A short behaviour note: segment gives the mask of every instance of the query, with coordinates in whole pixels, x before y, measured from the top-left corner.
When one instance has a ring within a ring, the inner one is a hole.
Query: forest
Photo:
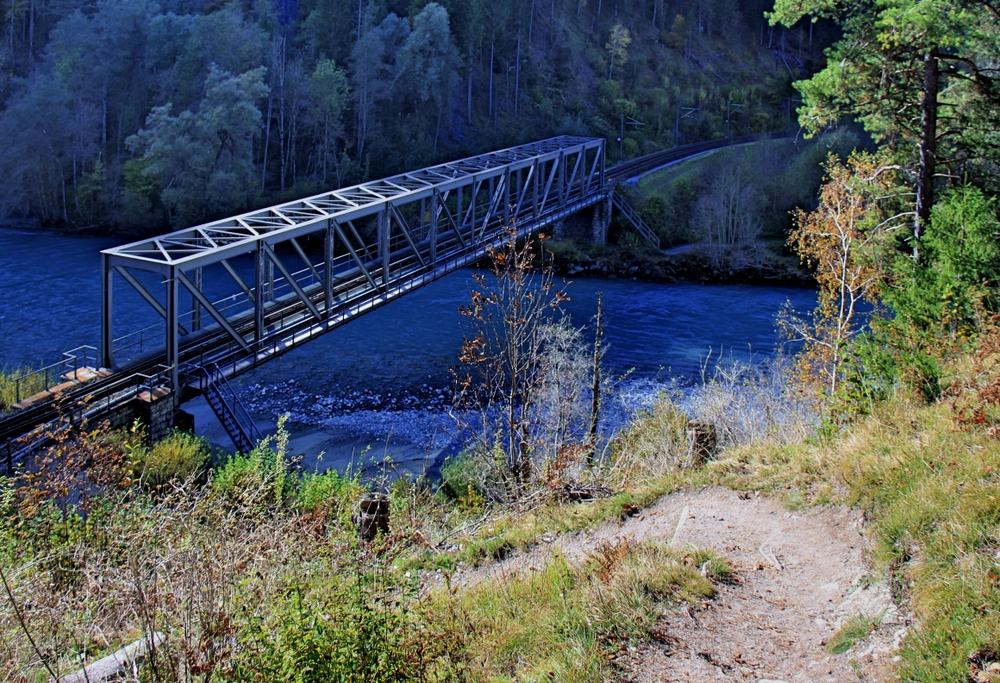
[[[797,21],[792,28],[767,24],[768,0],[502,0],[296,0],[212,2],[185,0],[4,0],[0,5],[4,26],[0,57],[0,220],[25,220],[47,228],[141,234],[177,228],[355,182],[557,134],[593,135],[608,138],[609,164],[680,143],[788,128],[800,101],[790,83],[814,71],[838,29],[832,21]]]

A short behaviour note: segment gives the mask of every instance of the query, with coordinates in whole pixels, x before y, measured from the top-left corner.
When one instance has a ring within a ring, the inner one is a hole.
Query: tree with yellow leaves
[[[897,188],[898,168],[883,164],[880,157],[866,153],[854,153],[844,165],[832,154],[824,165],[827,175],[820,194],[819,206],[809,213],[799,209],[794,214],[795,227],[788,242],[814,272],[819,288],[819,304],[808,320],[787,309],[779,322],[792,339],[803,342],[804,347],[798,358],[798,368],[806,384],[828,395],[835,395],[843,370],[845,345],[860,330],[859,313],[863,301],[873,302],[887,271],[887,259],[892,257],[894,232],[906,226],[905,218],[912,216],[912,207],[901,201]]]
[[[612,80],[613,70],[615,66],[623,66],[627,60],[627,49],[631,41],[631,36],[628,30],[620,23],[616,23],[613,28],[608,41],[605,46],[609,54],[609,69],[608,80]]]

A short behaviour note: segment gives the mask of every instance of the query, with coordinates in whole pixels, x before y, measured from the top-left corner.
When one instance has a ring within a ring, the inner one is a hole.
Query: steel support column
[[[266,298],[267,266],[269,262],[265,253],[266,243],[260,242],[254,252],[254,279],[255,283],[254,290],[254,350],[256,355],[262,351],[262,342],[265,335],[264,322],[264,313]]]
[[[180,346],[179,321],[179,280],[177,276],[178,267],[171,267],[169,277],[166,282],[166,358],[169,369],[171,398],[176,409],[179,403],[180,386],[179,375]]]
[[[101,365],[106,368],[114,367],[113,348],[113,274],[114,270],[109,263],[110,257],[106,254],[102,254],[101,262],[102,276],[102,300],[101,304],[102,316],[102,340],[101,344],[102,358]]]
[[[266,302],[273,302],[275,298],[275,272],[274,263],[268,259],[264,259],[265,275],[264,285],[265,297]]]
[[[324,313],[327,320],[331,317],[333,306],[333,290],[335,247],[335,233],[333,225],[333,219],[328,219],[324,240],[324,280],[323,278],[325,308]]]
[[[437,243],[438,221],[439,204],[440,200],[440,192],[436,187],[431,196],[430,208],[429,239],[430,259],[433,264],[437,259]]]
[[[192,331],[197,331],[201,329],[202,325],[202,308],[196,296],[192,295],[192,318],[191,327]],[[190,280],[193,286],[199,293],[202,291],[203,281],[202,268],[197,268],[192,271]]]
[[[540,162],[536,159],[533,163],[531,176],[533,180],[532,214],[533,219],[537,221],[539,214],[539,195],[541,168]]]
[[[390,225],[388,208],[384,206],[378,214],[378,251],[381,261],[382,283],[381,283],[383,291],[387,291],[390,277],[389,261],[390,255]]]

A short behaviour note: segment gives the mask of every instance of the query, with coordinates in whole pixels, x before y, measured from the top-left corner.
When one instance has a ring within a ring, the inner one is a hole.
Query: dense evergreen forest
[[[821,49],[835,38],[835,24],[802,20],[787,28],[766,23],[770,0],[301,0],[206,2],[202,0],[3,0],[0,64],[0,218],[30,219],[48,227],[139,233],[189,225],[250,208],[444,160],[561,133],[606,136],[611,162],[683,142],[787,128],[799,103],[790,83],[818,69]],[[626,117],[644,124],[623,126]]]

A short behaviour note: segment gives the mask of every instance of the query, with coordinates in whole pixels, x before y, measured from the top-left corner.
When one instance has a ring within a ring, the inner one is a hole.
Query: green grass
[[[441,552],[423,551],[401,560],[399,566],[401,570],[427,568],[451,568],[462,562],[476,567],[486,562],[501,559],[512,552],[526,549],[537,544],[539,538],[547,534],[556,534],[589,529],[609,520],[622,518],[625,511],[634,508],[642,509],[651,505],[662,496],[687,484],[686,479],[671,474],[653,479],[624,492],[600,500],[578,503],[549,502],[524,513],[516,512],[495,517],[487,526],[476,533],[455,539],[456,550]]]
[[[854,616],[845,623],[826,644],[826,650],[830,653],[836,655],[843,654],[850,650],[854,645],[867,637],[877,625],[878,620],[860,616]]]
[[[175,430],[165,438],[152,446],[137,453],[136,474],[143,485],[150,489],[160,488],[172,481],[182,482],[191,479],[196,479],[206,474],[210,461],[210,447],[206,439],[189,433]]]
[[[704,153],[692,158],[685,159],[641,178],[638,183],[638,188],[647,199],[654,196],[669,198],[674,181],[681,177],[700,177],[710,165],[713,156],[723,150],[719,149]]]
[[[625,542],[604,548],[582,565],[572,565],[557,553],[539,570],[521,572],[509,577],[485,581],[466,591],[439,590],[432,599],[430,615],[447,631],[471,634],[465,644],[465,656],[476,665],[470,671],[472,681],[547,681],[571,683],[598,683],[619,677],[611,658],[625,649],[646,642],[664,606],[682,601],[696,602],[715,595],[712,583],[698,572],[701,566],[715,563],[723,573],[728,572],[728,563],[709,552],[693,549],[678,552],[656,544],[630,545]]]

